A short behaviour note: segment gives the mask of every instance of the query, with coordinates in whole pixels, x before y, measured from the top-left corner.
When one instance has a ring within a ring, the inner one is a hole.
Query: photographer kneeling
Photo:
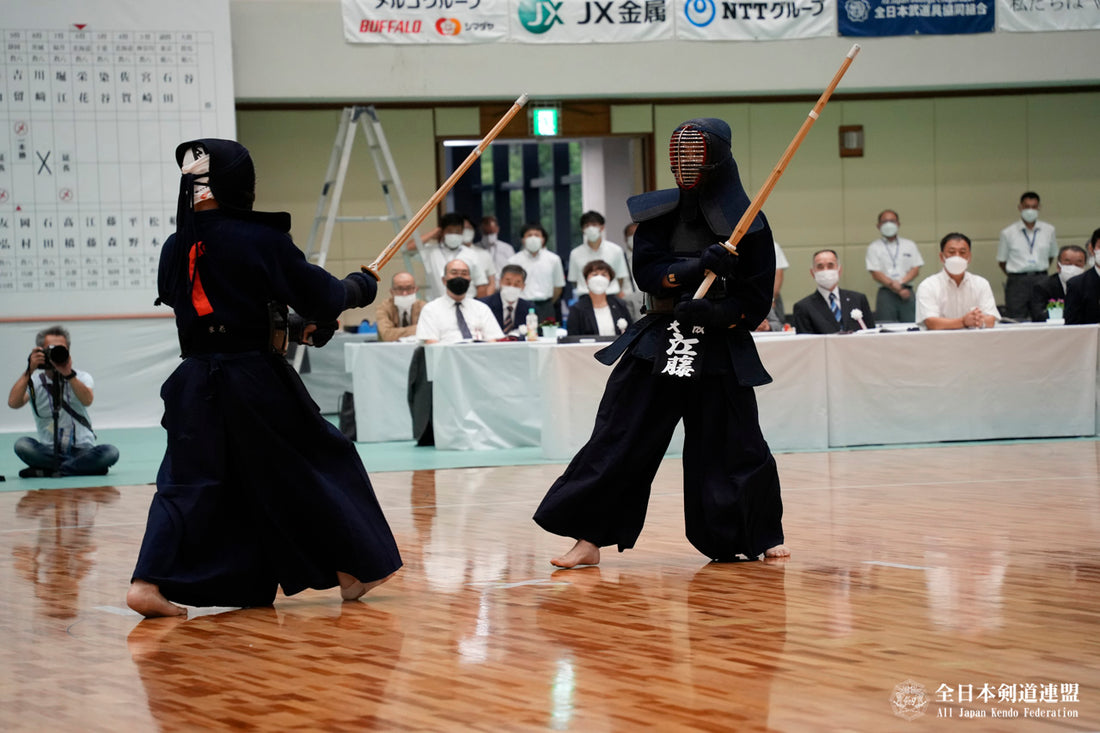
[[[37,424],[38,440],[31,437],[18,438],[14,446],[15,453],[29,467],[19,472],[22,478],[80,475],[105,475],[109,467],[117,462],[119,455],[117,448],[111,445],[96,445],[86,408],[93,403],[93,380],[89,373],[73,369],[68,331],[58,324],[37,333],[35,347],[29,355],[26,370],[16,381],[11,390],[8,401],[9,408],[18,409],[31,402]]]

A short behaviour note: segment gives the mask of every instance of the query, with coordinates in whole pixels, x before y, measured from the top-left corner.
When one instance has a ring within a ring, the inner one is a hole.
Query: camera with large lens
[[[69,351],[65,345],[59,344],[43,346],[42,350],[45,357],[44,362],[37,368],[42,369],[52,370],[59,366],[63,366],[69,361],[70,355]]]

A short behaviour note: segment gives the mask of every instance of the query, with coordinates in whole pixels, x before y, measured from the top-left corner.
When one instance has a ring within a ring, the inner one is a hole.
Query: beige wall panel
[[[785,249],[806,246],[815,249],[843,244],[843,195],[841,169],[834,130],[832,134],[818,127],[818,122],[805,138],[769,197],[764,207],[776,238]],[[750,108],[751,148],[749,163],[742,168],[743,178],[752,196],[762,186],[803,123],[812,106],[802,103],[754,104]]]
[[[1019,196],[1027,184],[1027,141],[1026,96],[1008,97],[943,98],[935,100],[935,142],[937,234],[941,236],[951,231],[962,231],[973,240],[996,238],[1001,228],[1013,221]]]
[[[1034,190],[1041,195],[1042,218],[1056,226],[1059,245],[1082,244],[1100,224],[1100,138],[1097,133],[1100,116],[1100,93],[1070,95],[1034,95],[1027,98],[1029,190]]]
[[[611,122],[611,132],[615,134],[638,133],[653,133],[653,104],[632,104],[630,105],[612,105],[610,110]]]
[[[840,121],[823,119],[819,125],[827,130],[838,150],[837,130],[840,125],[862,125],[864,129],[864,157],[842,159],[844,196],[845,242],[868,244],[877,237],[877,215],[884,209],[894,209],[899,215],[902,236],[920,243],[937,239],[935,216],[934,103],[929,99],[908,100],[854,101],[839,104]]]
[[[435,131],[436,136],[467,136],[472,139],[480,140],[482,136],[480,129],[480,107],[442,107],[434,109]]]

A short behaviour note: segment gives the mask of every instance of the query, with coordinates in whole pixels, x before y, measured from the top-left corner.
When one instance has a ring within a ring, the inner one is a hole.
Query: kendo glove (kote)
[[[378,286],[377,281],[372,276],[362,272],[353,272],[342,280],[345,290],[345,308],[365,307],[373,302],[376,296]]]
[[[694,289],[702,282],[704,275],[704,268],[700,258],[691,258],[678,261],[669,266],[666,272],[666,276],[669,283],[674,286],[690,288]]]
[[[710,246],[702,253],[700,260],[704,268],[723,278],[732,279],[736,270],[738,258],[727,250],[723,245],[717,243]]]
[[[714,330],[727,329],[734,321],[734,316],[732,312],[736,307],[731,301],[712,301],[705,298],[685,300],[677,304],[674,310],[674,314],[678,321]]]
[[[288,317],[288,341],[292,343],[305,344],[320,348],[329,342],[338,328],[338,321],[324,323],[308,320],[295,313],[291,313]]]

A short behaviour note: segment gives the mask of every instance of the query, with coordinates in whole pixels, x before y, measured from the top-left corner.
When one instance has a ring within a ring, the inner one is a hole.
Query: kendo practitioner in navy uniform
[[[159,300],[174,309],[183,361],[162,386],[167,447],[126,603],[145,617],[187,614],[177,603],[196,606],[270,606],[280,585],[286,595],[339,586],[344,600],[353,600],[391,576],[402,564],[396,544],[354,445],[322,416],[284,355],[286,339],[321,346],[331,338],[342,310],[371,304],[378,289],[372,276],[357,272],[340,281],[308,261],[289,237],[290,214],[252,211],[256,176],[248,150],[232,140],[203,139],[180,144],[175,157],[183,172],[175,233],[164,242],[158,278]]]
[[[776,465],[760,429],[753,387],[772,382],[756,351],[751,331],[766,317],[771,304],[775,265],[772,233],[763,212],[756,216],[733,256],[722,246],[750,205],[731,153],[729,125],[717,119],[691,119],[676,128],[670,142],[670,158],[677,188],[643,194],[627,200],[632,219],[639,224],[634,237],[634,273],[640,288],[647,293],[647,314],[596,357],[608,366],[620,360],[609,378],[590,439],[548,491],[533,518],[543,529],[578,540],[571,550],[551,562],[560,567],[599,563],[601,546],[617,545],[620,551],[633,547],[644,523],[652,482],[678,422],[684,419],[684,508],[687,539],[705,556],[718,561],[785,556],[780,486]],[[691,299],[708,270],[718,276],[704,299]]]

